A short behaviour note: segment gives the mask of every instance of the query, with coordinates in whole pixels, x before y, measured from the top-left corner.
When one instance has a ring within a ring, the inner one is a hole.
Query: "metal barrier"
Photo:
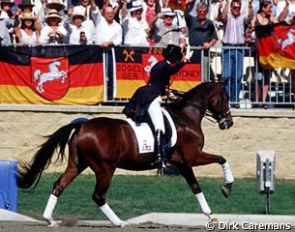
[[[235,96],[235,100],[229,102],[232,104],[239,103],[241,108],[258,108],[265,107],[263,108],[284,107],[293,107],[294,103],[293,80],[291,70],[285,69],[261,70],[259,67],[257,50],[252,47],[238,47],[220,46],[211,48],[207,57],[201,47],[191,47],[195,50],[200,50],[201,56],[201,82],[218,80],[222,80],[222,70],[230,67],[222,67],[222,55],[223,49],[228,49],[241,50],[243,54],[243,76],[241,82],[241,88],[238,96]],[[106,103],[126,103],[127,99],[109,99]],[[233,77],[234,81],[237,82],[238,77]],[[232,99],[232,93],[229,92],[230,99]]]
[[[240,103],[241,108],[251,108],[262,107],[266,108],[271,107],[279,107],[294,106],[294,86],[293,84],[294,80],[292,76],[292,72],[288,69],[283,69],[263,70],[259,68],[258,57],[257,50],[250,47],[224,47],[243,51],[243,74],[240,93],[237,97],[235,101],[231,101],[230,103]],[[209,74],[209,81],[214,79],[221,80],[222,78],[222,70],[228,67],[222,67],[222,48],[213,48],[210,52],[210,60],[209,64],[211,67],[211,71]],[[233,80],[237,82],[237,76]]]

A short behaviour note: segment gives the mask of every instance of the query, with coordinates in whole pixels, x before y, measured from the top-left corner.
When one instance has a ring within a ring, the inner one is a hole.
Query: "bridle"
[[[223,94],[220,94],[218,100],[218,106],[220,101],[221,102],[221,106],[223,111],[221,114],[218,114],[207,109],[205,113],[205,117],[208,116],[214,118],[219,124],[223,123],[228,119],[226,119],[229,114],[231,113],[230,108],[227,110],[225,110],[226,108],[224,104],[225,100],[224,102],[224,96]],[[225,90],[221,90],[221,93],[224,91]]]
[[[210,119],[212,118],[215,119],[219,124],[223,123],[227,120],[226,118],[231,112],[229,108],[226,112],[224,105],[224,97],[221,93],[218,100],[218,105],[221,100],[222,108],[225,111],[220,114],[217,113],[209,110],[207,109],[204,116],[205,118],[212,122],[216,122]],[[201,107],[197,104],[189,100],[186,101],[186,102],[191,105],[195,107],[196,108],[201,109]]]

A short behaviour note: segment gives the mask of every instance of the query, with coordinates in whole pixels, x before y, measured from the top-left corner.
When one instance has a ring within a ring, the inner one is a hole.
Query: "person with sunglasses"
[[[245,51],[243,48],[245,45],[245,33],[248,26],[253,17],[253,13],[252,0],[249,0],[248,6],[249,8],[249,16],[241,16],[241,10],[242,4],[241,0],[232,0],[230,4],[230,0],[226,0],[226,3],[223,9],[219,14],[218,19],[224,23],[224,35],[222,41],[223,48],[222,51],[222,79],[226,81],[226,91],[230,98],[230,103],[236,108],[240,108],[239,99],[240,92],[241,86],[241,82],[243,75],[243,69],[244,55]],[[230,12],[227,11],[230,9]]]
[[[177,14],[170,8],[163,8],[160,13],[156,15],[149,25],[152,32],[151,31],[151,36],[154,40],[155,46],[161,47],[165,47],[169,44],[179,45],[180,47],[184,47],[186,43],[185,35],[181,29],[181,28],[174,24],[173,23],[174,18]]]
[[[20,18],[21,20],[20,29],[16,31],[16,35],[18,39],[18,43],[21,45],[26,46],[34,46],[38,45],[38,44],[40,33],[39,29],[37,28],[35,22],[36,24],[37,17],[35,16],[30,12],[22,13],[22,14]]]

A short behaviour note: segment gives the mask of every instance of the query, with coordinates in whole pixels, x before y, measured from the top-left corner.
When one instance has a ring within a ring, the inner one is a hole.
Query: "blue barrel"
[[[0,208],[12,211],[17,212],[17,165],[17,161],[0,160]]]

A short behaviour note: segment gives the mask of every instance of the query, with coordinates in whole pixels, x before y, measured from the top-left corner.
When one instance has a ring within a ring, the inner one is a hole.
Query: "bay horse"
[[[52,192],[48,200],[43,216],[50,226],[57,225],[52,216],[58,199],[65,188],[89,166],[96,175],[96,184],[92,198],[111,223],[116,226],[122,227],[127,224],[119,218],[110,207],[106,201],[106,195],[116,168],[139,171],[153,169],[151,165],[154,159],[154,153],[139,154],[137,142],[133,129],[126,120],[103,117],[98,117],[85,122],[75,122],[61,127],[44,142],[29,163],[20,161],[18,171],[18,188],[30,188],[33,184],[37,185],[42,172],[51,164],[53,155],[57,151],[58,159],[66,158],[65,149],[67,144],[69,145],[68,164],[65,171],[54,184]],[[193,173],[193,166],[217,163],[221,165],[225,178],[225,183],[222,187],[222,191],[225,197],[229,196],[234,179],[228,163],[222,156],[207,153],[203,151],[204,137],[201,127],[201,122],[204,116],[208,115],[217,121],[220,129],[229,129],[233,124],[229,104],[229,98],[224,89],[225,83],[202,83],[185,93],[180,101],[166,106],[175,124],[177,133],[176,145],[167,152],[169,162],[177,167],[180,173],[185,179],[194,194],[203,212],[211,222],[217,221],[212,212]]]

